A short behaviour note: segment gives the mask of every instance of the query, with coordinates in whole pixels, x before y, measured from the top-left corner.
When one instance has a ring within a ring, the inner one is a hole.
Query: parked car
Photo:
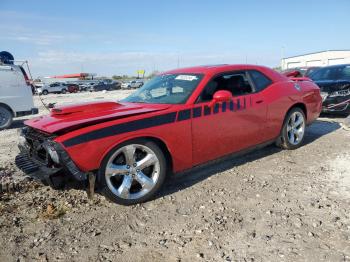
[[[34,107],[33,99],[32,94],[32,86],[24,68],[20,65],[14,64],[14,58],[10,53],[6,52],[0,52],[0,130],[10,127],[13,121],[13,118],[27,115],[36,114],[38,113],[38,109]]]
[[[94,82],[89,82],[87,83],[80,83],[79,86],[79,90],[82,91],[90,91],[90,88],[98,83]]]
[[[68,92],[68,88],[66,84],[61,82],[57,82],[49,84],[43,86],[42,88],[38,88],[37,90],[38,94],[41,94],[46,95],[50,93],[60,93],[64,94]]]
[[[306,126],[312,123],[320,114],[322,102],[318,86],[311,81],[293,81],[279,73],[266,67],[251,65],[222,65],[218,66],[203,66],[169,71],[156,76],[137,91],[121,101],[101,101],[53,108],[50,115],[26,121],[21,136],[19,147],[22,153],[18,157],[17,165],[28,174],[28,166],[32,167],[34,173],[52,181],[62,177],[61,170],[66,169],[70,171],[70,175],[81,181],[89,180],[92,189],[96,176],[97,186],[105,196],[117,203],[127,205],[139,203],[148,200],[158,192],[168,173],[177,173],[229,154],[242,152],[274,143],[285,149],[296,149],[303,144]]]
[[[143,82],[142,80],[135,80],[131,81],[124,82],[121,84],[121,88],[124,89],[129,89],[138,88],[142,87],[144,83]]]
[[[308,76],[320,87],[321,91],[321,95],[323,100],[323,104],[322,111],[326,113],[331,113],[347,115],[350,114],[350,64],[345,64],[341,65],[337,65],[324,67],[317,70]]]
[[[121,88],[121,83],[122,85],[121,81],[113,80],[113,84],[115,84],[116,90],[122,89]]]
[[[70,83],[66,84],[69,94],[70,93],[75,93],[79,92],[80,89],[79,86],[80,85]]]
[[[97,84],[90,87],[90,92],[97,91],[102,91],[104,90],[108,91],[115,90],[117,89],[117,84],[113,82],[111,83],[110,83],[101,82]]]

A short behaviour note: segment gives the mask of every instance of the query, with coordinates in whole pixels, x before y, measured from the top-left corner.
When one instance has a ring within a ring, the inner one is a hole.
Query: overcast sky
[[[261,64],[273,67],[278,66],[282,55],[289,56],[330,49],[350,49],[350,0],[330,1],[326,0],[310,1],[296,0],[291,1],[275,0],[217,1],[189,0],[165,1],[161,0],[134,1],[65,1],[24,1],[0,0],[0,50],[10,51],[18,59],[29,60],[34,76],[44,76],[83,72],[90,72],[105,76],[128,74],[136,74],[137,69],[146,69],[146,74],[154,70],[161,71],[174,68],[202,64],[233,63],[242,63]]]

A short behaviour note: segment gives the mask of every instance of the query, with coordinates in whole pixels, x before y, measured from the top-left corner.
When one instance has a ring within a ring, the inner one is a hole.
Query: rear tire
[[[153,142],[143,139],[135,139],[121,144],[110,151],[103,160],[98,173],[98,177],[102,193],[110,200],[118,204],[125,205],[131,205],[144,202],[150,200],[160,189],[166,177],[167,166],[165,157],[161,149]]]
[[[280,136],[276,141],[276,145],[284,149],[291,150],[298,148],[302,145],[305,135],[306,119],[303,110],[298,107],[294,107],[287,114],[284,121]]]
[[[67,90],[66,89],[62,89],[61,93],[64,94],[68,93],[67,92]]]
[[[6,108],[2,106],[0,106],[0,130],[5,129],[11,126],[11,125],[13,121],[13,117],[12,112],[11,112]]]

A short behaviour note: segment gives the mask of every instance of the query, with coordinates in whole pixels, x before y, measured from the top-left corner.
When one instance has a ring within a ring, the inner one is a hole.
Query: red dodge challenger
[[[320,114],[322,101],[319,88],[313,82],[303,79],[294,81],[271,69],[265,67],[252,65],[216,65],[178,69],[162,73],[149,81],[141,88],[126,98],[120,101],[93,102],[54,108],[49,115],[27,120],[21,134],[19,146],[21,152],[16,159],[17,165],[28,174],[39,175],[52,181],[68,174],[78,180],[84,181],[91,177],[96,178],[97,186],[108,198],[117,203],[127,205],[146,201],[158,192],[168,173],[176,173],[224,156],[269,144],[274,143],[285,149],[296,149],[303,143],[306,126],[314,121]]]

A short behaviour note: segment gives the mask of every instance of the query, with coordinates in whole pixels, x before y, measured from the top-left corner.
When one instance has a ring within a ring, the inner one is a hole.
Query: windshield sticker
[[[198,76],[191,75],[179,75],[174,79],[179,80],[191,81],[199,79],[196,77]]]

